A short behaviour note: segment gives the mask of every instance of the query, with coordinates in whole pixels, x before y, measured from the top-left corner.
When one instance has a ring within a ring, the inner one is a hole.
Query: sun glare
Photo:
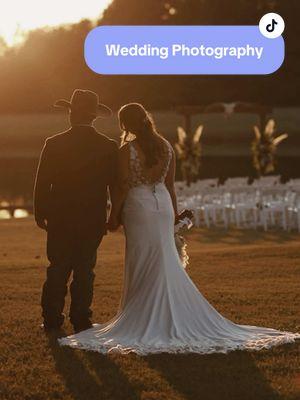
[[[0,36],[2,36],[8,45],[13,45],[21,41],[23,36],[27,31],[41,27],[48,26],[53,26],[76,22],[86,18],[91,19],[98,19],[101,13],[112,0],[85,0],[84,2],[80,0],[25,0],[9,0],[2,5],[0,11]]]

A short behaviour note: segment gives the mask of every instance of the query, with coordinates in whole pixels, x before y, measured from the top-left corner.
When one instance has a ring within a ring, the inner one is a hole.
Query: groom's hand
[[[38,218],[37,220],[36,218],[36,223],[38,227],[46,231],[47,231],[47,220],[42,218]]]
[[[119,228],[120,224],[117,218],[111,216],[109,219],[109,220],[107,224],[107,228],[110,232],[114,232],[115,231]]]

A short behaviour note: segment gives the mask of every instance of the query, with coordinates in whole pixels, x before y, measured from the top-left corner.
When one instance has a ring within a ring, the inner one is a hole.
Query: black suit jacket
[[[34,198],[35,219],[46,219],[49,225],[59,227],[76,224],[82,228],[99,233],[105,233],[105,224],[107,216],[107,190],[116,182],[117,157],[118,147],[116,142],[97,132],[93,127],[85,126],[75,126],[68,130],[47,139],[42,151],[35,181]]]

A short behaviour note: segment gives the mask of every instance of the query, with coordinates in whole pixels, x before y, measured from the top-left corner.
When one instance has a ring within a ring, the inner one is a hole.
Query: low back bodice
[[[146,168],[143,164],[139,155],[137,148],[133,142],[129,142],[130,158],[129,184],[130,188],[135,187],[142,185],[155,185],[164,182],[166,178],[170,164],[172,156],[172,151],[171,146],[166,140],[164,147],[161,158],[158,163],[151,168]]]

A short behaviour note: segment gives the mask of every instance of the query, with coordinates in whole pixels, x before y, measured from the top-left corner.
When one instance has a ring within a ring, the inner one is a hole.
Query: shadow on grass
[[[208,244],[212,243],[237,244],[253,244],[261,242],[277,243],[279,244],[293,240],[300,238],[298,234],[294,232],[288,232],[272,230],[265,232],[260,230],[238,229],[232,229],[226,230],[222,228],[210,228],[212,229],[199,230],[199,242]]]
[[[107,399],[134,400],[139,398],[135,390],[131,386],[127,379],[110,357],[93,352],[75,350],[71,348],[59,346],[56,335],[48,335],[49,344],[54,360],[57,372],[61,375],[65,382],[66,390],[73,396],[74,400],[102,400]],[[63,336],[68,335],[64,332]]]
[[[255,365],[254,360],[250,353],[236,351],[226,355],[222,354],[208,355],[182,355],[178,354],[171,355],[167,354],[147,356],[144,360],[148,363],[149,367],[154,368],[168,381],[171,386],[187,400],[205,399],[206,400],[277,400],[281,399],[280,395],[270,387],[263,375]]]
[[[281,396],[271,388],[267,381],[255,364],[254,356],[250,353],[237,351],[225,355],[221,354],[209,355],[196,355],[164,354],[142,357],[142,360],[148,364],[149,368],[156,370],[163,379],[181,396],[187,400],[281,400]],[[107,399],[130,400],[140,399],[141,392],[138,388],[131,385],[116,363],[108,356],[104,356],[94,352],[80,351],[65,347],[60,347],[57,342],[57,337],[49,336],[49,343],[54,359],[57,372],[64,378],[66,389],[75,400],[103,400]]]

